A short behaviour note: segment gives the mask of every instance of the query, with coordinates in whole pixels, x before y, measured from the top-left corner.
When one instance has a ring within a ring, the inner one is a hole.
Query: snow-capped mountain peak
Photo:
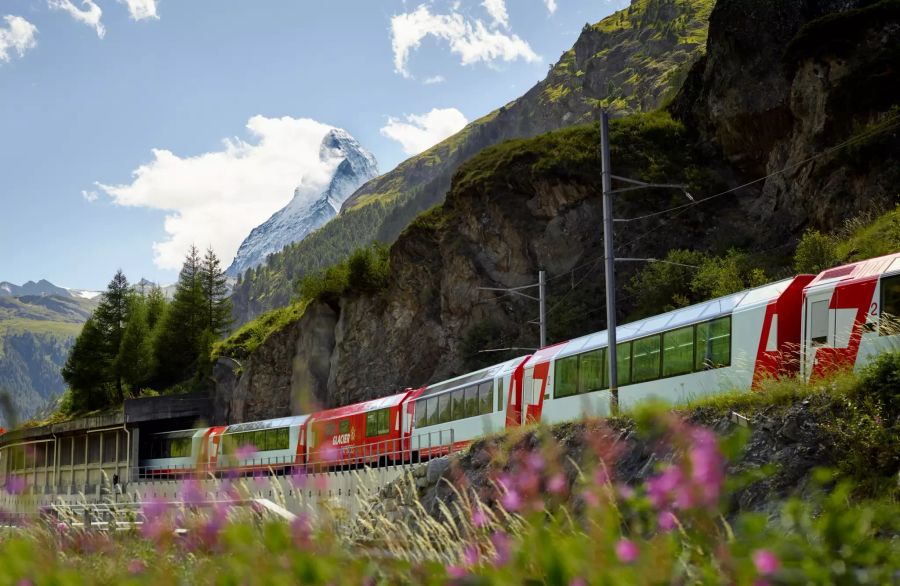
[[[361,185],[378,175],[377,163],[373,155],[362,147],[351,135],[342,129],[334,128],[325,135],[320,145],[319,154],[321,161],[334,164],[334,172],[326,188],[317,197],[310,199],[307,187],[301,185],[295,189],[293,199],[283,208],[271,216],[266,222],[254,229],[241,245],[233,262],[225,274],[236,277],[248,269],[264,263],[269,254],[279,251],[289,244],[301,240],[336,216],[342,205]]]

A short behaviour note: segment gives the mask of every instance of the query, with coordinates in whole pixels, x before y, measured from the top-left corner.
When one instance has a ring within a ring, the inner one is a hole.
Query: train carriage
[[[798,324],[803,287],[813,279],[810,274],[781,281],[620,326],[617,330],[617,359],[620,408],[627,410],[639,402],[653,397],[676,404],[696,397],[734,389],[749,389],[764,377],[796,373],[799,369],[800,336]],[[524,421],[552,423],[577,419],[583,416],[605,416],[609,414],[610,402],[607,359],[607,331],[597,333],[542,349],[530,358],[524,368]]]
[[[451,449],[461,448],[476,438],[501,430],[506,426],[519,424],[518,414],[521,406],[522,367],[528,357],[520,357],[481,370],[428,386],[410,398],[414,419],[410,444],[413,455],[423,458],[439,455]]]
[[[139,475],[151,477],[183,476],[214,469],[218,450],[218,439],[226,427],[210,427],[206,428],[182,430],[152,434],[141,446]]]
[[[413,391],[406,391],[394,395],[325,411],[314,413],[308,426],[308,458],[311,465],[335,466],[356,465],[376,463],[392,463],[404,460],[407,455],[404,441],[409,435],[403,425],[402,408],[406,399]]]
[[[898,253],[829,269],[819,274],[804,290],[802,319],[803,337],[802,371],[807,380],[823,377],[834,371],[861,367],[878,354],[900,349],[900,257]]]
[[[217,469],[242,472],[253,471],[283,470],[305,465],[306,457],[306,437],[309,414],[283,418],[230,425],[225,429],[219,447]]]

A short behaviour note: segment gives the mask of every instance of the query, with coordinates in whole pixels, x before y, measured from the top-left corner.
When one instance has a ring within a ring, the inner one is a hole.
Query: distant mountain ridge
[[[320,148],[320,159],[324,162],[340,160],[326,190],[311,203],[298,187],[291,202],[273,215],[264,223],[254,229],[241,245],[233,262],[226,272],[227,276],[236,277],[247,270],[263,263],[270,254],[279,252],[287,245],[301,240],[336,216],[345,200],[364,183],[378,175],[377,163],[373,155],[362,147],[350,134],[341,129],[332,129],[323,138]]]
[[[87,299],[91,299],[99,295],[101,292],[77,289],[69,289],[57,286],[45,279],[37,281],[29,281],[20,286],[6,281],[0,282],[0,297],[44,296],[52,296],[71,297]]]
[[[654,110],[676,92],[693,64],[704,55],[710,14],[715,0],[633,0],[630,6],[593,25],[586,24],[571,50],[566,51],[544,79],[522,96],[466,126],[463,130],[360,187],[344,204],[340,214],[317,231],[273,256],[268,268],[262,267],[236,286],[232,297],[236,321],[241,324],[264,312],[288,304],[295,294],[296,282],[306,274],[334,265],[354,250],[376,241],[392,243],[419,213],[443,201],[457,168],[483,149],[509,139],[524,138],[594,120],[602,107],[619,114]]]
[[[56,400],[66,390],[60,371],[77,336],[98,302],[99,293],[58,287],[45,279],[37,282],[31,281],[21,286],[6,282],[0,283],[0,390],[8,393],[17,418],[21,419],[34,416]],[[0,421],[8,422],[9,414],[0,414]]]

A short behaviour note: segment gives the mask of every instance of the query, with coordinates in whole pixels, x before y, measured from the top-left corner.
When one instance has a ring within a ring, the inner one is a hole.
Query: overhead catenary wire
[[[631,218],[617,219],[613,220],[618,223],[625,223],[637,221],[692,207],[746,188],[792,170],[863,140],[892,129],[900,125],[900,115],[888,120],[887,124],[853,137],[843,142],[828,148],[823,151],[771,173],[730,189],[690,202],[671,207],[660,211],[654,212]]]

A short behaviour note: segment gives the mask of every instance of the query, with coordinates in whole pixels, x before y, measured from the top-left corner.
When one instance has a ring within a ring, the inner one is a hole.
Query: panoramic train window
[[[879,328],[879,335],[882,336],[900,334],[900,275],[896,275],[882,279],[881,284],[881,316]]]
[[[617,344],[617,356],[616,360],[617,366],[617,378],[619,386],[630,384],[631,380],[631,342],[624,342]],[[602,388],[609,388],[609,375],[608,368],[604,367]],[[604,363],[608,360],[604,354]]]
[[[385,408],[367,413],[366,424],[366,437],[374,437],[387,434],[390,430],[390,412],[389,408]]]
[[[476,386],[472,386],[465,389],[465,406],[464,417],[469,417],[478,415],[478,389]]]
[[[417,400],[415,404],[415,427],[418,428],[423,427],[427,425],[427,402],[424,400]]]
[[[339,426],[339,433],[343,434],[348,433],[349,433],[350,429],[350,420],[348,419],[344,419],[340,421]]]
[[[454,420],[461,419],[466,417],[465,400],[465,389],[459,389],[452,392],[451,407],[451,418]]]
[[[663,333],[663,377],[691,373],[694,362],[694,326],[690,326],[669,332]]]
[[[438,398],[434,397],[427,400],[427,425],[434,425],[438,423]]]
[[[604,363],[606,359],[606,348],[590,351],[579,355],[578,380],[578,393],[586,393],[601,390],[603,386]]]
[[[554,398],[562,398],[571,396],[577,394],[578,390],[578,355],[561,358],[556,361],[554,389]]]
[[[479,385],[479,392],[480,414],[489,414],[493,412],[493,386],[491,382],[487,381]]]
[[[446,423],[450,421],[450,394],[443,394],[438,397],[438,423]]]
[[[634,383],[645,382],[659,378],[660,354],[660,336],[657,335],[637,340],[632,343],[633,354],[632,359],[632,379]]]
[[[696,335],[695,370],[699,371],[726,366],[730,365],[731,343],[731,318],[728,316],[704,323],[698,324],[696,328]]]

